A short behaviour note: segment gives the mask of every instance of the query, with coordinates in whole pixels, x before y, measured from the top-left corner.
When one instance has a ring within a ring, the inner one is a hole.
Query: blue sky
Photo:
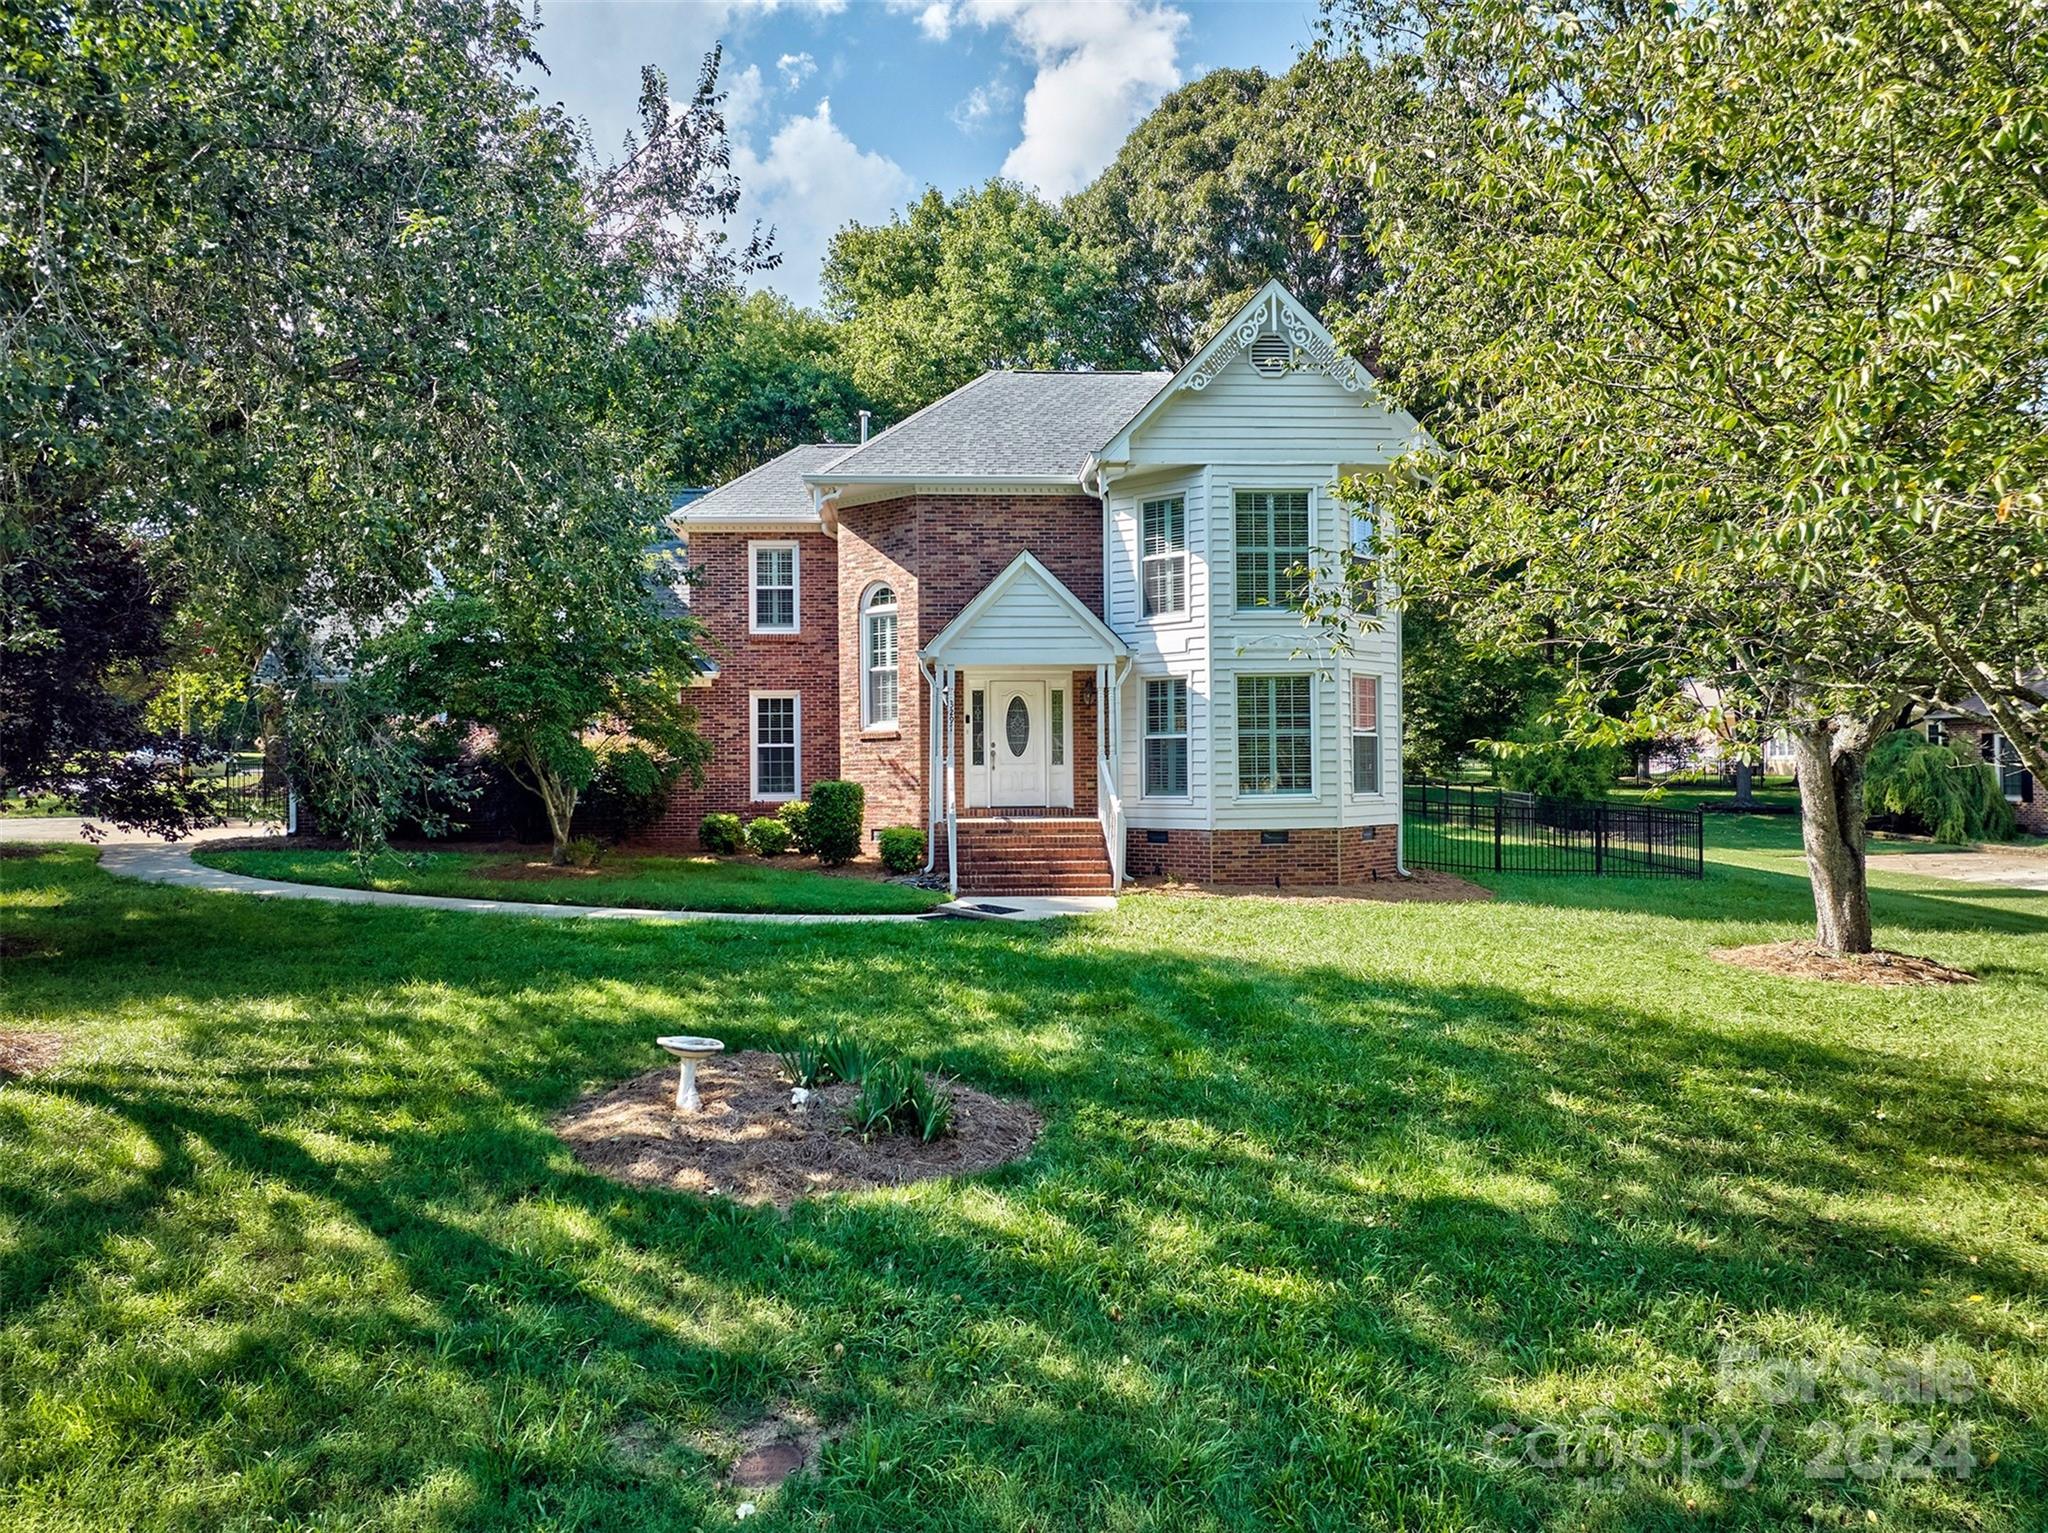
[[[600,151],[613,152],[635,119],[641,65],[662,67],[678,97],[688,90],[705,50],[722,40],[736,166],[746,190],[745,220],[775,224],[784,266],[759,280],[801,302],[816,303],[819,262],[832,232],[846,221],[877,222],[932,184],[949,192],[1003,172],[1058,198],[1077,189],[1108,163],[1131,128],[1167,91],[1218,66],[1285,69],[1313,36],[1315,0],[555,0],[541,0],[538,46],[549,72],[534,81],[543,94],[588,120]]]

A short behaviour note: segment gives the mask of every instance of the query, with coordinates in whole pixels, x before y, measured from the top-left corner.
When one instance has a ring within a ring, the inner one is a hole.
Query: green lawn
[[[451,851],[376,858],[366,879],[350,854],[336,851],[197,851],[193,856],[200,864],[226,871],[284,881],[407,893],[600,906],[728,912],[919,913],[946,902],[946,894],[868,878],[821,873],[813,868],[762,861],[693,857],[613,855],[594,873],[532,879],[487,877],[491,869],[518,869],[546,858],[545,850],[514,854]]]
[[[1709,947],[1800,935],[1807,921],[1790,822],[1719,819],[1705,884],[1503,880],[1491,904],[1341,904],[1139,896],[1088,922],[819,928],[567,922],[249,900],[111,881],[82,849],[0,862],[7,935],[49,944],[4,966],[9,1025],[63,1030],[72,1051],[49,1075],[0,1088],[0,1525],[8,1529],[655,1529],[730,1526],[741,1494],[719,1490],[689,1441],[788,1404],[839,1428],[818,1473],[765,1498],[751,1529],[1965,1529],[2034,1533],[2048,1524],[2048,896],[1877,873],[1882,939],[1981,974],[1976,987],[1869,992],[1780,979],[1712,963]],[[656,1063],[652,1035],[688,1029],[762,1047],[830,1028],[919,1055],[1043,1107],[1047,1134],[1031,1159],[994,1176],[767,1212],[622,1187],[581,1171],[546,1126],[581,1091]],[[1753,1489],[1723,1489],[1719,1469],[1542,1467],[1501,1448],[1505,1429],[1562,1423],[1585,1441],[1604,1422],[1770,1433]],[[1974,1472],[1825,1479],[1833,1421],[1859,1462],[1967,1427]],[[1971,1369],[1969,1398],[1870,1404],[1850,1388],[1877,1355]],[[1717,1370],[1726,1345],[1774,1362],[1832,1358],[1810,1400],[1779,1402]]]

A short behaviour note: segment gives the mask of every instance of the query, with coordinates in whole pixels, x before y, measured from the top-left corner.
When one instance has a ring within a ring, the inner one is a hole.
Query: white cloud
[[[832,119],[829,99],[821,99],[813,113],[785,118],[762,154],[747,143],[735,142],[733,161],[743,192],[738,226],[745,230],[756,219],[774,226],[783,265],[760,279],[801,303],[814,304],[819,296],[819,272],[830,237],[848,221],[873,222],[884,220],[913,194],[914,182],[891,158],[856,146]]]
[[[1016,98],[1016,91],[1006,80],[996,79],[975,88],[955,106],[951,114],[954,124],[964,132],[975,133],[984,130],[996,115],[1007,110]]]
[[[785,53],[778,58],[776,67],[781,74],[786,88],[793,90],[817,71],[818,65],[813,55],[807,52]]]
[[[729,136],[736,141],[745,136],[750,127],[759,119],[768,99],[769,91],[758,65],[749,65],[744,69],[728,75],[722,81],[726,96],[723,112]]]
[[[737,9],[771,14],[781,10],[806,11],[822,16],[836,15],[846,9],[847,0],[734,0]]]
[[[1133,126],[1183,79],[1176,57],[1189,18],[1161,0],[936,0],[920,14],[920,25],[929,37],[944,38],[954,27],[970,24],[1001,31],[1035,66],[1036,74],[1024,102],[1021,138],[1004,161],[1003,172],[1057,198],[1080,189],[1109,163]],[[971,95],[955,117],[964,130],[985,121],[995,108],[978,114]],[[891,0],[897,9],[914,9],[919,0]]]

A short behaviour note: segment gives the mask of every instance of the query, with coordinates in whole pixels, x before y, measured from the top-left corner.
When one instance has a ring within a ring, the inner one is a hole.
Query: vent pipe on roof
[[[871,411],[863,408],[859,413],[859,441],[863,446],[868,442],[870,433]]]

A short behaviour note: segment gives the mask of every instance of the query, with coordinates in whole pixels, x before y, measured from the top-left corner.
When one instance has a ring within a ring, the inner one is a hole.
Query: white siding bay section
[[[1389,462],[1410,446],[1407,427],[1367,390],[1351,391],[1319,370],[1301,369],[1270,376],[1259,373],[1241,353],[1203,389],[1180,388],[1132,437],[1131,463],[1255,462],[1294,459],[1331,459],[1349,464],[1371,465]]]
[[[1110,625],[1131,649],[1131,666],[1121,694],[1123,748],[1119,781],[1128,824],[1144,829],[1205,829],[1210,825],[1211,757],[1204,745],[1217,727],[1211,705],[1210,626],[1213,582],[1206,471],[1184,467],[1133,474],[1110,482],[1111,543],[1107,587]],[[1148,618],[1143,614],[1140,541],[1144,503],[1171,497],[1183,499],[1188,548],[1185,612]],[[1147,797],[1143,790],[1146,681],[1180,679],[1188,685],[1188,793],[1169,797]]]

